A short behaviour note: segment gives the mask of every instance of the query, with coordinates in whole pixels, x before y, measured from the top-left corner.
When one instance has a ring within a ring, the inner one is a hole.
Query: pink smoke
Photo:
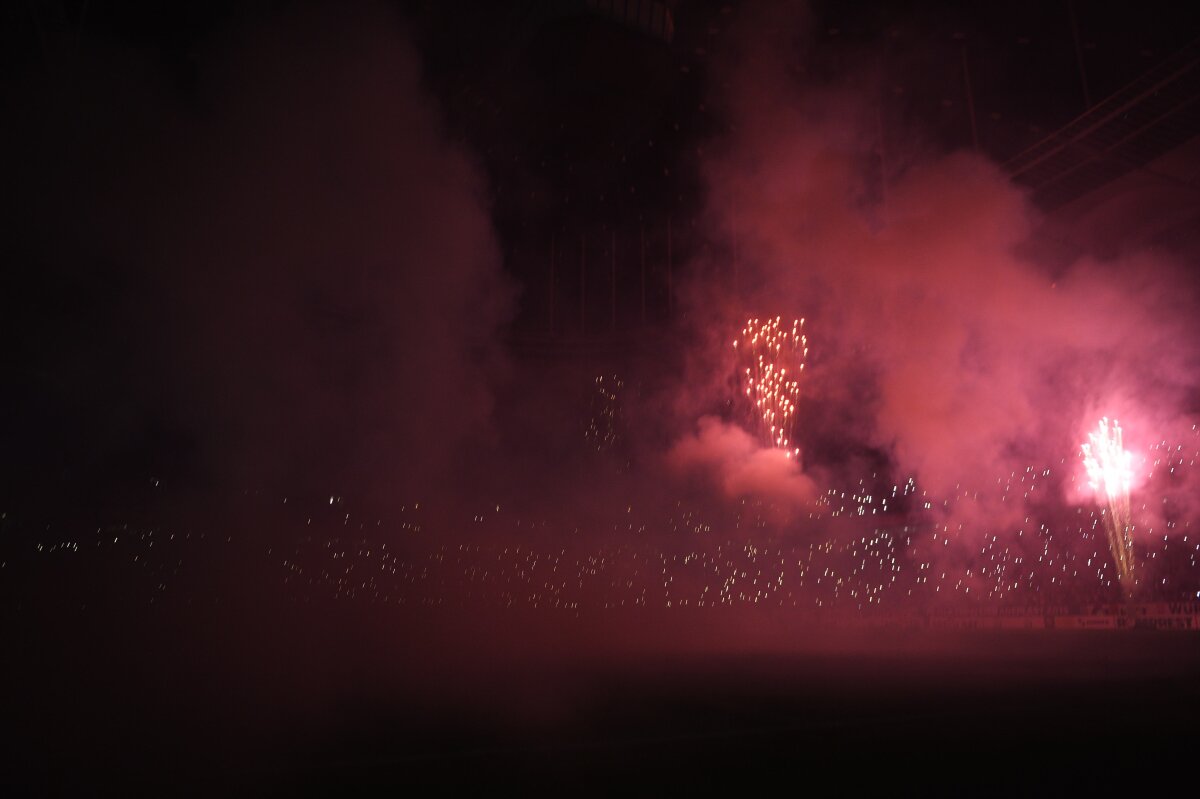
[[[750,496],[773,502],[785,510],[795,509],[815,498],[817,491],[815,482],[801,471],[798,459],[777,448],[764,447],[739,426],[726,423],[712,416],[705,416],[699,420],[696,431],[680,439],[668,453],[668,463],[678,471],[698,473],[714,483],[728,499]]]
[[[731,130],[702,162],[708,182],[708,224],[719,238],[738,237],[742,295],[730,302],[708,279],[722,264],[701,264],[708,284],[693,287],[692,313],[722,318],[731,329],[739,313],[780,309],[807,318],[812,357],[804,391],[812,399],[860,412],[844,416],[866,419],[836,434],[888,453],[898,483],[912,476],[931,497],[972,496],[972,501],[948,504],[949,528],[1003,528],[1026,513],[1021,504],[994,502],[996,479],[1031,467],[1075,470],[1081,433],[1103,415],[1119,416],[1135,440],[1186,427],[1197,359],[1193,288],[1176,259],[1153,249],[1085,255],[1064,266],[1041,263],[1030,254],[1043,230],[1043,216],[998,165],[973,152],[932,153],[918,148],[889,153],[890,172],[876,174],[880,132],[871,74],[855,74],[839,84],[797,80],[786,48],[748,48],[729,65],[724,104]],[[736,438],[710,421],[675,450],[685,452]],[[744,456],[727,459],[725,485],[741,480]],[[708,385],[716,393],[726,388],[714,379]]]

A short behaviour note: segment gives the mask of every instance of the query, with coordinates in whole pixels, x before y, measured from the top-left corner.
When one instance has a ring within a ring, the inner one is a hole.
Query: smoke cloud
[[[1190,429],[1196,365],[1195,287],[1174,255],[1150,249],[1084,254],[1066,265],[1040,262],[1034,255],[1043,217],[998,166],[973,152],[933,153],[914,146],[901,153],[892,136],[883,162],[876,76],[868,69],[830,82],[804,76],[795,64],[795,31],[804,32],[804,16],[778,19],[773,11],[749,19],[741,41],[755,43],[725,61],[723,107],[730,129],[703,157],[709,227],[721,241],[737,240],[740,298],[729,300],[730,264],[700,260],[689,308],[709,326],[735,331],[749,314],[807,317],[811,353],[798,428],[806,469],[818,482],[838,478],[838,466],[812,446],[816,438],[833,436],[841,453],[865,447],[886,456],[894,484],[913,478],[929,498],[945,504],[946,530],[998,528],[1026,515],[1023,503],[1001,502],[997,484],[1030,468],[1052,468],[1068,486],[1077,479],[1079,445],[1101,415],[1121,418],[1130,445],[1144,447],[1165,433]],[[725,485],[743,485],[743,464],[756,457],[711,419],[674,451],[677,461],[711,463],[724,456]],[[721,377],[692,376],[688,388],[703,384],[711,398],[728,394],[728,364],[696,359]],[[706,350],[722,344],[716,333],[700,344]]]
[[[668,462],[682,472],[696,472],[715,483],[726,498],[733,499],[749,495],[773,501],[787,509],[792,509],[814,499],[817,491],[814,481],[799,470],[796,460],[783,450],[764,447],[740,427],[707,415],[699,420],[697,431],[677,442],[668,454]]]

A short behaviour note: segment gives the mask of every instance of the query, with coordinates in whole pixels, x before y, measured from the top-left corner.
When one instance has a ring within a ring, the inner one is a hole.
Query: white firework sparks
[[[1082,452],[1091,487],[1106,506],[1104,521],[1109,546],[1121,585],[1127,592],[1131,592],[1134,584],[1134,567],[1131,534],[1131,515],[1129,495],[1132,478],[1132,455],[1124,449],[1121,428],[1115,419],[1111,421],[1106,417],[1101,419],[1095,432],[1089,434],[1089,442],[1082,445]]]
[[[789,328],[779,316],[769,319],[749,318],[741,332],[741,338],[732,343],[739,356],[739,374],[744,394],[752,408],[753,424],[764,444],[784,450],[791,457],[800,454],[794,442],[794,430],[799,392],[799,380],[807,353],[807,339],[803,332],[804,319],[795,319]]]

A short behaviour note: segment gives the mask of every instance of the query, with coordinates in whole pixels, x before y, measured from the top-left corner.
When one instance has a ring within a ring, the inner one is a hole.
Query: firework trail
[[[743,392],[750,405],[753,425],[764,444],[784,450],[789,457],[800,454],[794,443],[794,428],[796,417],[796,404],[799,398],[799,379],[807,352],[807,339],[803,332],[804,319],[795,319],[789,329],[778,316],[772,319],[749,318],[741,332],[741,338],[732,344],[739,357],[738,370]]]
[[[1091,487],[1107,507],[1104,523],[1110,549],[1120,583],[1127,593],[1132,591],[1134,569],[1131,535],[1131,517],[1129,492],[1132,475],[1131,454],[1123,449],[1122,430],[1115,419],[1110,423],[1106,417],[1101,419],[1095,432],[1089,434],[1089,442],[1082,445],[1083,456]]]

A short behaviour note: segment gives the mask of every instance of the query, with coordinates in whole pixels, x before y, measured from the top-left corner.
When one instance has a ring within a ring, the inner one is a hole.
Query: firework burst
[[[750,410],[752,425],[765,445],[783,450],[791,457],[800,454],[794,442],[794,430],[799,392],[799,380],[807,353],[807,339],[803,332],[804,319],[795,319],[789,328],[779,316],[768,319],[749,318],[742,330],[740,339],[734,341],[733,346],[738,355],[738,370],[742,391]]]
[[[1110,422],[1107,417],[1100,420],[1097,430],[1089,434],[1089,442],[1082,445],[1082,452],[1091,487],[1105,506],[1104,523],[1110,549],[1119,580],[1126,592],[1131,592],[1134,584],[1133,571],[1134,567],[1131,534],[1131,515],[1129,493],[1132,477],[1131,454],[1123,448],[1122,431],[1116,420]]]

